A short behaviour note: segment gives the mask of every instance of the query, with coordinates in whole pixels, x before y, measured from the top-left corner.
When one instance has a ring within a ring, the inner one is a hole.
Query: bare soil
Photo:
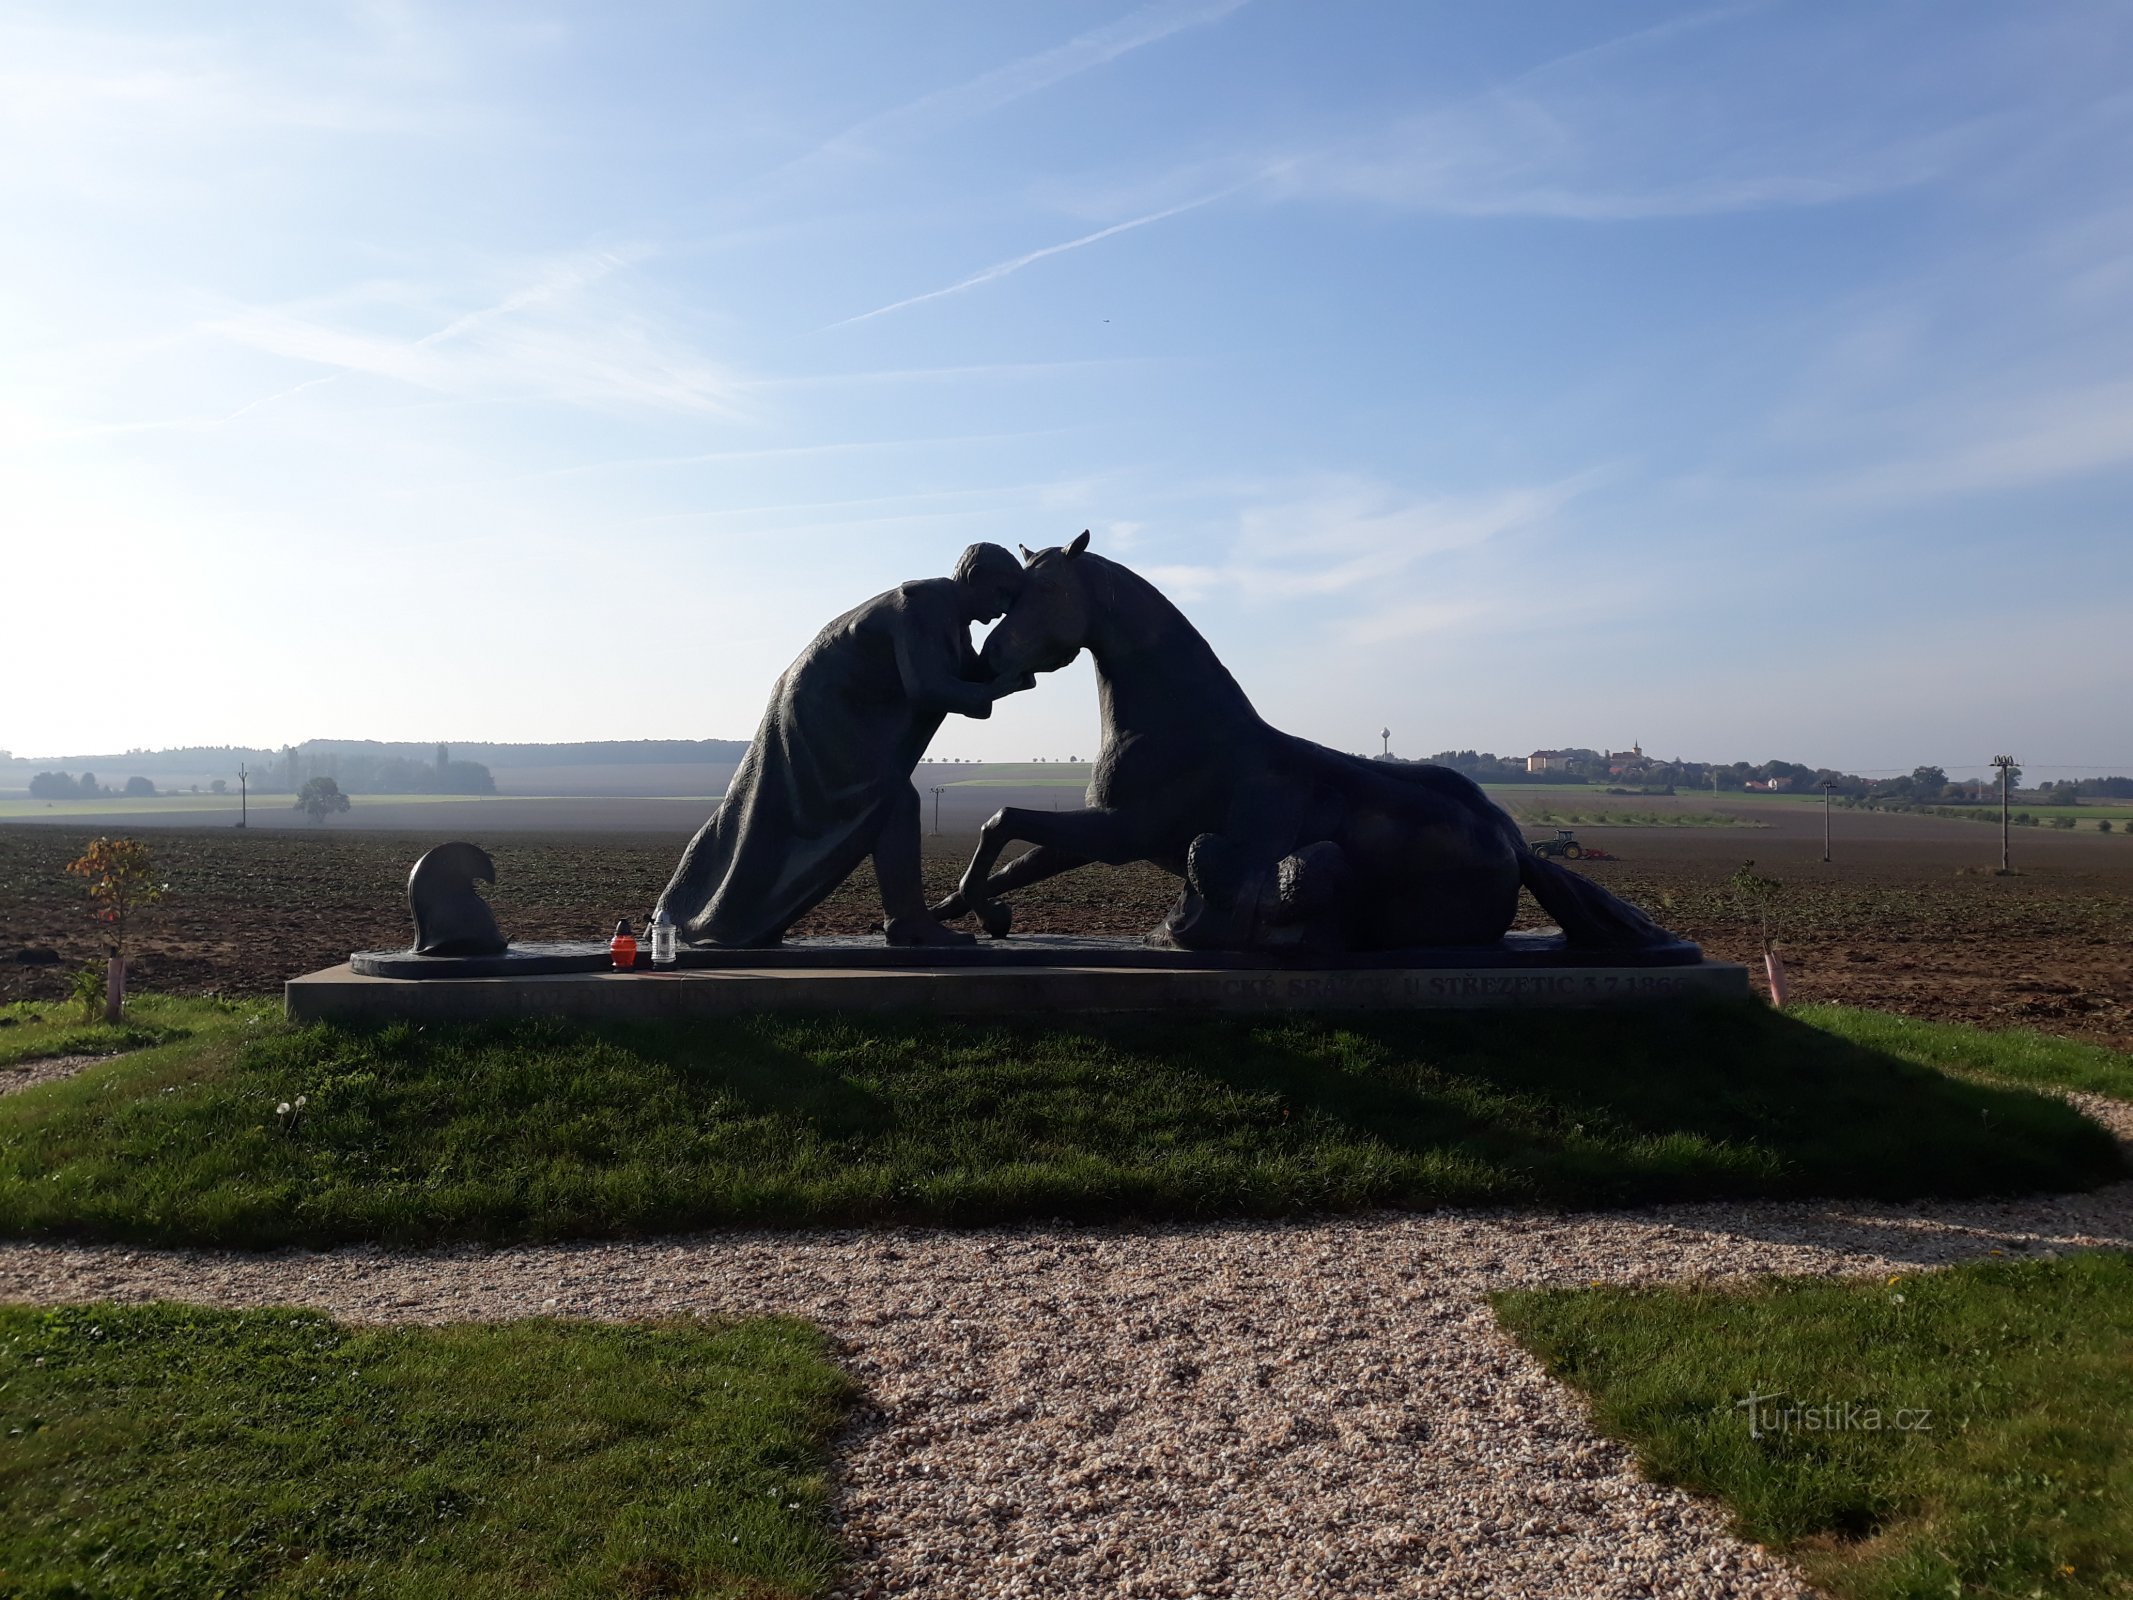
[[[2133,838],[2019,829],[2013,876],[1997,876],[1998,831],[1975,823],[1838,811],[1832,863],[1822,863],[1820,812],[1793,805],[1732,809],[1761,825],[1737,827],[1579,826],[1578,835],[1621,858],[1576,866],[1722,957],[1761,966],[1757,921],[1725,881],[1747,859],[1780,884],[1772,925],[1798,999],[1869,1006],[1915,1016],[2037,1030],[2133,1050]],[[408,938],[405,872],[437,836],[328,830],[155,829],[142,831],[168,875],[169,894],[131,938],[135,985],[182,993],[273,993],[287,977],[344,961],[352,949],[400,947]],[[506,833],[483,838],[500,872],[492,903],[507,934],[520,939],[604,937],[618,917],[643,918],[680,853],[684,832]],[[0,825],[0,1001],[62,996],[80,966],[103,955],[102,930],[89,919],[80,883],[62,871],[90,834],[60,825]],[[1087,868],[1016,896],[1018,930],[1143,933],[1160,919],[1178,885],[1155,868]],[[795,931],[865,933],[880,916],[870,873],[864,870]],[[967,832],[927,839],[927,877],[940,893],[951,887],[974,842]],[[19,950],[52,949],[57,964],[22,964]]]

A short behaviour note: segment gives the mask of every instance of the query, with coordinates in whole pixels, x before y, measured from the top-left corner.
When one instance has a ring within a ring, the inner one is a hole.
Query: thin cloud
[[[925,382],[959,383],[975,378],[1017,378],[1049,376],[1060,373],[1164,364],[1169,358],[1147,357],[1104,357],[1063,360],[987,363],[770,377],[754,380],[750,387],[763,390]]]
[[[515,475],[520,478],[559,478],[603,472],[621,472],[705,465],[731,464],[876,452],[949,448],[1053,437],[1074,431],[1063,427],[1012,431],[829,442],[594,461],[547,469],[536,473]]]
[[[1219,564],[1164,566],[1159,581],[1195,596],[1225,589],[1251,601],[1276,602],[1374,592],[1424,559],[1474,550],[1510,533],[1543,524],[1602,476],[1595,470],[1555,484],[1513,489],[1483,496],[1401,500],[1380,483],[1338,482],[1304,495],[1249,506],[1238,513],[1237,557]]]
[[[2133,470],[2133,388],[2125,329],[2133,325],[2133,274],[2115,286],[2095,276],[2090,263],[2133,259],[2133,211],[2113,197],[2023,249],[1988,235],[1849,301],[1838,314],[1815,313],[1776,335],[1775,348],[1784,351],[1785,381],[1758,385],[1776,397],[1759,430],[1744,432],[1723,460],[1679,479],[1683,488],[1712,503],[1765,507],[1780,519],[1881,518],[1898,508],[1983,495],[2045,493]],[[2064,337],[2071,305],[2090,331],[2080,342]]]
[[[1650,599],[1649,590],[1628,578],[1604,579],[1537,590],[1527,569],[1498,564],[1467,577],[1443,596],[1397,602],[1343,621],[1340,632],[1342,640],[1357,647],[1441,646],[1482,632],[1498,640],[1514,635],[1542,635],[1560,639],[1569,631],[1641,614]]]
[[[1656,219],[1823,206],[1922,184],[1958,166],[1987,130],[1983,119],[1885,132],[1842,126],[1801,114],[1798,98],[1771,90],[1806,70],[1798,61],[1768,61],[1742,39],[1724,37],[1727,25],[1769,9],[1753,2],[1692,13],[1548,59],[1480,92],[1403,118],[1377,134],[1292,161],[1285,193],[1298,198],[1330,197],[1457,216],[1527,216],[1589,221]],[[1686,38],[1715,33],[1718,59],[1690,72],[1664,54]]]
[[[494,119],[449,94],[408,94],[410,76],[436,82],[448,62],[494,40],[461,41],[470,24],[391,39],[362,28],[357,13],[355,35],[332,48],[307,48],[283,35],[127,26],[102,27],[0,20],[0,122],[34,133],[45,156],[86,143],[124,153],[129,163],[155,165],[196,140],[255,135],[264,130],[433,137],[494,127]]]
[[[1894,450],[1878,465],[1840,474],[1806,491],[1806,497],[1823,504],[1862,509],[2047,484],[2123,469],[2133,461],[2133,382],[2113,381],[2018,397],[1988,406],[1958,421],[1924,417],[1928,425],[1939,423],[1944,436],[1925,449],[1902,454]]]
[[[958,85],[938,91],[863,120],[823,143],[807,160],[870,155],[883,143],[923,139],[1185,31],[1213,24],[1240,9],[1248,0],[1216,0],[1192,6],[1152,5],[1053,48],[1016,60]]]
[[[225,421],[348,376],[371,376],[454,397],[525,393],[574,404],[623,403],[689,412],[739,415],[742,382],[673,341],[625,306],[580,305],[586,291],[643,253],[625,250],[593,252],[552,265],[529,284],[412,340],[381,335],[278,309],[248,308],[208,324],[207,331],[270,354],[338,369],[239,408]]]
[[[616,527],[657,527],[680,523],[719,524],[745,519],[752,529],[783,518],[806,515],[810,520],[794,525],[779,524],[778,533],[884,523],[922,522],[936,518],[982,516],[998,517],[1022,508],[1039,508],[1061,500],[1084,500],[1090,491],[1088,481],[1076,479],[973,487],[929,489],[890,494],[821,500],[772,502],[742,506],[701,507],[640,515],[617,522]],[[822,512],[851,514],[822,517]]]
[[[528,309],[550,305],[594,283],[650,253],[641,246],[619,250],[601,250],[555,264],[530,285],[509,294],[494,305],[465,314],[416,341],[418,346],[434,345],[464,335],[486,323]]]
[[[1829,205],[1923,182],[1928,173],[1869,173],[1853,177],[1808,177],[1716,178],[1642,190],[1586,190],[1541,186],[1494,195],[1444,196],[1440,209],[1470,216],[1526,216],[1588,221],[1650,220]]]
[[[1623,221],[1714,215],[1831,205],[1914,186],[1938,176],[1971,137],[1971,129],[1951,129],[1879,150],[1802,152],[1797,160],[1820,171],[1762,173],[1641,174],[1621,182],[1632,160],[1605,158],[1552,112],[1523,102],[1455,109],[1408,124],[1375,149],[1302,159],[1291,164],[1287,193],[1296,198],[1330,196],[1419,211],[1470,217],[1536,217],[1583,221]],[[1709,146],[1684,129],[1677,146],[1685,152]]]
[[[1650,24],[1550,58],[1514,76],[1505,87],[1526,83],[1581,64],[1632,53],[1768,9],[1768,0],[1744,0],[1740,3],[1723,5]]]
[[[823,331],[857,324],[927,302],[959,294],[1008,276],[1036,262],[1094,244],[1103,240],[1207,206],[1234,195],[1260,180],[1261,174],[1249,179],[1194,199],[1105,227],[1074,239],[1047,246],[995,264],[955,283],[896,301],[828,325]]]

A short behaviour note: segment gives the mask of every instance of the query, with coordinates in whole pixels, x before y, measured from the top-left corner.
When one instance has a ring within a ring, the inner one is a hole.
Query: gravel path
[[[0,1096],[21,1091],[43,1083],[71,1076],[87,1067],[112,1058],[107,1055],[84,1054],[51,1057],[0,1067]]]
[[[1441,1213],[1168,1228],[726,1234],[662,1240],[403,1255],[367,1249],[268,1256],[25,1244],[0,1245],[0,1298],[43,1302],[174,1297],[217,1304],[306,1303],[355,1320],[432,1322],[536,1315],[618,1319],[680,1312],[797,1314],[829,1328],[867,1397],[841,1455],[838,1519],[852,1557],[847,1596],[1806,1595],[1788,1566],[1728,1536],[1713,1508],[1637,1479],[1625,1452],[1591,1434],[1579,1404],[1497,1328],[1482,1296],[1503,1285],[1704,1280],[1748,1274],[1902,1272],[1985,1255],[2133,1244],[2133,1182],[2086,1195],[1895,1207],[1844,1203],[1716,1204],[1576,1215]],[[2077,1098],[2132,1139],[2133,1106]]]

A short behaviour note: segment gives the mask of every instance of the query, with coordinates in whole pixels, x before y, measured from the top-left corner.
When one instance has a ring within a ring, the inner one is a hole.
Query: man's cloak
[[[718,808],[689,844],[658,906],[690,944],[739,947],[776,945],[790,926],[832,893],[871,852],[891,812],[918,804],[909,778],[948,711],[986,717],[993,699],[984,685],[956,584],[949,580],[922,580],[901,585],[832,621],[779,678],[757,733]]]

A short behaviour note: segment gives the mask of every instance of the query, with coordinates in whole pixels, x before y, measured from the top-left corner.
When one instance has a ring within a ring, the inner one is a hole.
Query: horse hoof
[[[881,927],[887,944],[908,947],[938,946],[967,946],[976,943],[975,936],[969,933],[944,927],[929,918],[893,918]]]
[[[980,923],[987,935],[995,940],[1008,937],[1012,923],[1012,907],[1002,902],[981,902],[975,908]]]

